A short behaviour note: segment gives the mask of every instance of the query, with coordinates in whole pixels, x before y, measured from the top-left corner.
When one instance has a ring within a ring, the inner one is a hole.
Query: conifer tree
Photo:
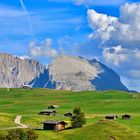
[[[73,111],[73,115],[71,119],[71,124],[73,128],[79,128],[86,124],[86,119],[84,114],[85,113],[81,111],[80,107],[76,107]]]

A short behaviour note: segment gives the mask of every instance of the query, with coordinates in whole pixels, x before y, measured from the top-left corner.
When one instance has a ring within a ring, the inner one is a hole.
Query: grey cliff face
[[[86,90],[107,90],[111,89],[118,90],[127,90],[127,88],[121,83],[120,78],[115,72],[99,62],[94,59],[92,60],[87,60],[83,58],[79,57],[61,56],[60,56],[53,60],[53,62],[47,67],[49,68],[45,68],[45,66],[38,62],[34,60],[26,59],[21,59],[8,54],[5,54],[1,53],[0,56],[0,87],[21,87],[21,85],[26,84],[30,85],[35,88],[39,87],[42,88],[60,89],[65,90],[81,91]]]
[[[77,91],[90,90],[107,90],[111,89],[118,90],[123,90],[127,91],[127,88],[121,83],[120,78],[115,72],[99,62],[94,59],[92,60],[87,60],[80,57],[60,56],[54,60],[49,66],[48,69],[49,77],[48,86],[46,83],[46,87],[51,87],[51,86],[56,89],[71,90]]]
[[[21,85],[31,83],[29,82],[38,77],[41,75],[39,74],[43,74],[45,70],[45,67],[43,65],[36,61],[28,59],[21,59],[17,57],[12,56],[12,55],[1,53],[0,56],[0,87],[20,87]]]

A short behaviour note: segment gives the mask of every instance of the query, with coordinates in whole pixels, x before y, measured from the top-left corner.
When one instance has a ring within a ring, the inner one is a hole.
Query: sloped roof
[[[49,120],[42,123],[45,124],[55,124],[55,125],[60,123],[64,124],[68,124],[64,121],[59,121],[53,120]]]
[[[118,115],[111,114],[109,115],[104,116],[106,117],[116,117]]]
[[[127,114],[125,114],[121,116],[125,117],[129,117],[131,116]]]
[[[49,112],[47,113],[57,112],[54,110],[44,110],[40,112]]]
[[[71,112],[67,112],[64,114],[73,114]]]

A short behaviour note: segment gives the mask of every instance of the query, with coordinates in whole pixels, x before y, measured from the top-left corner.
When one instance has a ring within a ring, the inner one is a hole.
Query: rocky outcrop
[[[37,88],[37,87],[42,88],[58,89],[67,90],[79,91],[88,90],[107,90],[111,89],[118,90],[126,90],[127,92],[127,88],[121,83],[120,78],[113,70],[102,64],[96,60],[95,59],[91,60],[87,60],[83,58],[79,57],[64,56],[60,56],[54,59],[52,63],[46,69],[44,65],[43,65],[37,61],[29,59],[22,59],[18,57],[15,57],[9,54],[0,53],[0,87],[11,87],[15,88],[16,87],[20,87],[25,84]]]
[[[120,78],[115,72],[106,66],[102,64],[96,60],[95,59],[91,60],[87,60],[83,58],[79,57],[63,56],[59,56],[49,65],[48,70],[49,75],[48,82],[50,84],[46,84],[46,88],[47,87],[51,88],[52,87],[56,89],[61,89],[78,91],[89,90],[107,90],[111,89],[118,90],[127,90],[127,88],[121,83]]]
[[[0,87],[19,87],[24,84],[28,84],[33,80],[36,78],[40,77],[40,75],[44,74],[45,70],[45,67],[40,63],[36,61],[28,59],[21,59],[17,57],[15,57],[9,54],[1,53],[0,56]]]

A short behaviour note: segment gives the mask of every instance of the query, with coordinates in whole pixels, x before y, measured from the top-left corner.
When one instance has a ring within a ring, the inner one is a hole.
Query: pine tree
[[[85,117],[84,112],[81,111],[80,107],[76,107],[73,111],[73,115],[74,114],[71,119],[71,124],[73,128],[79,128],[86,124],[86,121]]]

